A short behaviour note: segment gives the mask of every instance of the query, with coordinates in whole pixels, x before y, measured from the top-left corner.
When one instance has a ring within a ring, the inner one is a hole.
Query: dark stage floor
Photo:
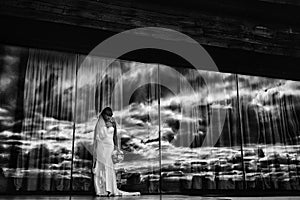
[[[194,196],[172,195],[165,195],[161,196],[157,195],[146,195],[134,197],[111,197],[109,198],[105,197],[83,196],[56,196],[58,195],[52,196],[39,195],[29,196],[30,195],[15,196],[9,195],[11,196],[0,196],[0,199],[7,200],[161,200],[159,199],[166,200],[219,200],[282,200],[296,200],[300,199],[300,197],[290,197],[286,196],[278,197],[206,197]]]

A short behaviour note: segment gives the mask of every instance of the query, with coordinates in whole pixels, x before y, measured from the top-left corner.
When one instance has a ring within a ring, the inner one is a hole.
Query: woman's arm
[[[113,121],[114,132],[113,139],[114,145],[114,149],[120,150],[119,149],[118,141],[117,132],[117,128],[116,123],[117,122]]]

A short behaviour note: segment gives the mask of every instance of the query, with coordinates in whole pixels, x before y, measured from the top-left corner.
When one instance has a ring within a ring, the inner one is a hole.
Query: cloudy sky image
[[[195,173],[211,177],[218,176],[225,178],[234,177],[236,181],[242,178],[240,145],[243,144],[247,175],[250,179],[261,173],[265,176],[271,176],[275,168],[281,172],[284,178],[294,176],[293,173],[289,174],[287,165],[298,162],[300,102],[299,97],[300,83],[295,81],[225,73],[201,71],[193,69],[174,68],[164,65],[139,63],[120,60],[115,60],[106,70],[105,68],[111,59],[79,56],[80,64],[76,64],[76,55],[32,49],[26,53],[18,48],[5,47],[1,59],[3,65],[0,76],[1,91],[0,118],[0,152],[1,168],[5,177],[19,177],[21,180],[18,187],[36,191],[39,186],[38,180],[51,185],[51,180],[59,180],[53,190],[67,190],[72,168],[77,190],[90,190],[92,149],[94,132],[99,110],[107,106],[112,107],[117,124],[120,143],[125,155],[124,161],[116,165],[117,171],[125,171],[125,177],[132,173],[140,173],[142,178],[158,174],[160,167],[164,173],[192,177]],[[264,165],[267,172],[253,171]],[[272,162],[276,159],[280,159],[280,168]],[[23,178],[33,177],[37,181],[28,181]],[[215,165],[220,165],[220,171],[216,172]],[[73,140],[75,147],[72,156]],[[160,163],[160,155],[162,159],[162,167]],[[19,70],[25,66],[25,70]]]

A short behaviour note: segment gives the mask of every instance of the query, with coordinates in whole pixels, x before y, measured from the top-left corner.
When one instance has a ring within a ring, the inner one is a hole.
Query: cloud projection
[[[124,190],[138,190],[143,193],[172,192],[185,192],[192,189],[200,190],[205,189],[226,190],[230,189],[299,190],[299,120],[300,116],[299,97],[300,83],[295,81],[178,68],[156,64],[147,64],[117,60],[105,71],[101,71],[102,67],[108,63],[109,58],[88,57],[84,66],[78,67],[85,56],[33,49],[23,49],[15,47],[2,46],[0,82],[1,86],[0,123],[0,181],[3,186],[0,192],[27,191],[69,191],[71,182],[74,191],[93,191],[91,168],[94,128],[97,120],[98,111],[107,106],[112,106],[117,123],[119,142],[124,152],[124,161],[115,165],[118,179],[118,186]],[[243,180],[248,184],[243,189]],[[162,188],[158,187],[161,178]],[[226,117],[222,122],[222,113]],[[166,187],[171,184],[175,187]]]

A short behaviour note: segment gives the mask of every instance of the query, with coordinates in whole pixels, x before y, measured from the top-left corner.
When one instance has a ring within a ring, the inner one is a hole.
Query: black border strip
[[[57,23],[40,21],[14,17],[0,16],[0,24],[1,28],[0,35],[0,43],[12,45],[59,51],[63,51],[82,54],[87,54],[97,45],[109,37],[117,33],[113,32]],[[220,72],[231,73],[260,76],[293,80],[300,80],[300,74],[299,70],[300,62],[300,57],[283,56],[260,53],[238,49],[216,47],[214,46],[202,45],[210,55],[218,67]],[[127,53],[118,58],[125,60],[147,63],[158,63],[175,67],[194,68],[188,62],[179,56],[166,51],[155,49],[142,49]]]

